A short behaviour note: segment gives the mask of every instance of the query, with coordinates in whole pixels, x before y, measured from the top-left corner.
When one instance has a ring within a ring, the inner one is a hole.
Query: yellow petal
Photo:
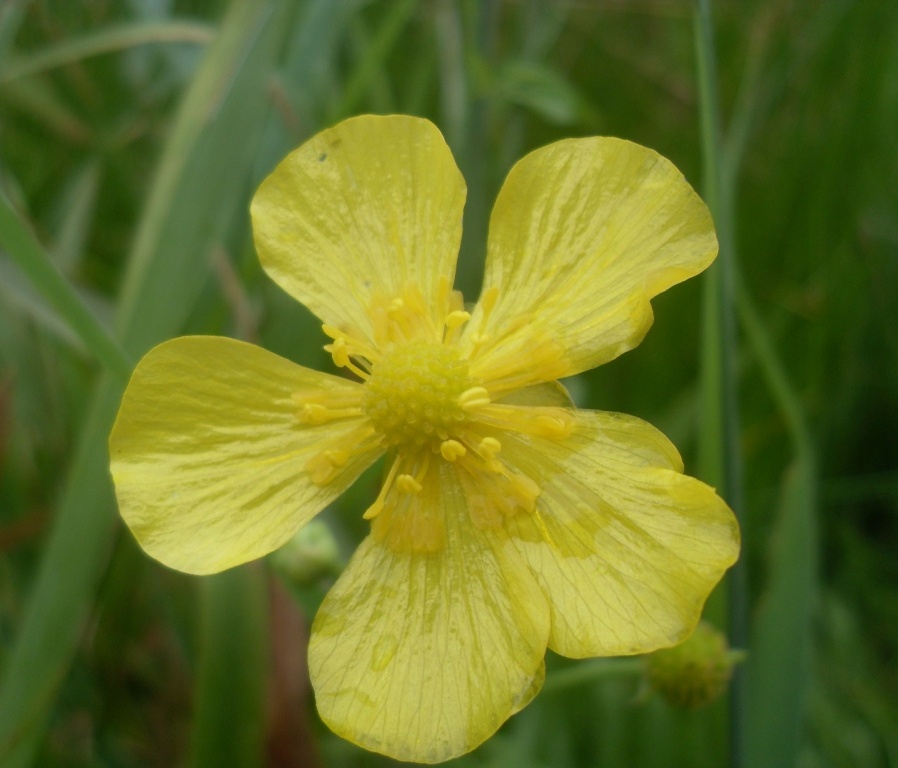
[[[373,341],[372,322],[367,311],[373,302],[397,298],[410,283],[417,287],[435,323],[442,321],[437,304],[441,276],[451,288],[461,235],[462,213],[466,191],[464,181],[439,130],[427,120],[404,116],[361,116],[344,121],[316,135],[282,161],[258,189],[251,206],[255,242],[263,268],[284,289],[329,325],[360,334],[363,340]]]
[[[717,242],[709,211],[677,169],[657,152],[613,137],[563,140],[531,153],[513,167],[499,195],[491,217],[483,298],[498,289],[496,308],[485,314],[482,300],[468,325],[469,339],[477,335],[506,349],[544,350],[551,341],[565,358],[561,373],[546,366],[546,375],[556,378],[592,368],[639,344],[652,322],[651,297],[707,268],[717,253]],[[533,381],[545,379],[535,370]],[[534,351],[526,359],[539,359]]]
[[[557,381],[549,381],[516,390],[501,398],[498,402],[504,404],[525,406],[575,408],[573,400],[564,385]]]
[[[378,456],[371,449],[348,457],[333,480],[322,486],[312,482],[304,465],[324,448],[361,432],[361,417],[345,418],[316,425],[300,424],[296,396],[309,393],[332,397],[354,397],[359,385],[303,368],[254,345],[219,337],[182,337],[155,347],[139,362],[126,391],[110,439],[111,468],[121,516],[146,552],[170,567],[197,574],[216,572],[265,555],[281,545],[351,483]]]
[[[642,653],[674,644],[688,635],[698,621],[705,598],[739,554],[739,531],[734,515],[709,486],[680,473],[679,457],[671,444],[653,427],[635,418],[617,414],[579,411],[575,432],[561,443],[533,439],[531,444],[508,434],[503,441],[503,458],[541,485],[536,515],[517,515],[507,522],[513,537],[548,598],[553,619],[549,647],[565,656],[578,657]]]
[[[441,461],[438,481],[427,483],[419,495],[421,505],[434,504],[445,525],[445,546],[432,553],[394,547],[406,537],[368,536],[326,598],[314,622],[309,652],[310,671],[321,718],[338,734],[362,746],[402,760],[432,763],[463,754],[489,738],[508,717],[529,701],[541,685],[549,612],[539,588],[508,541],[470,525],[453,469]]]

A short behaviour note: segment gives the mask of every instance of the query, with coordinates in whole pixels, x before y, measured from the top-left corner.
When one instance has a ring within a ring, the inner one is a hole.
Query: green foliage
[[[684,452],[688,471],[702,473],[741,507],[745,571],[708,606],[715,624],[744,620],[748,657],[730,698],[694,712],[675,711],[644,688],[638,662],[576,662],[550,657],[546,691],[461,766],[885,766],[898,763],[898,677],[889,661],[898,653],[898,565],[898,153],[898,5],[870,0],[809,4],[764,0],[711,8],[713,19],[686,3],[429,0],[263,0],[72,3],[8,1],[0,9],[0,766],[85,766],[256,765],[390,765],[332,736],[317,721],[302,663],[303,634],[330,576],[289,586],[295,600],[273,598],[271,569],[245,567],[205,583],[166,571],[140,554],[118,522],[108,476],[106,440],[129,363],[160,340],[191,331],[247,337],[301,363],[327,368],[315,319],[263,277],[252,249],[246,205],[259,181],[287,151],[320,128],[352,113],[402,111],[431,117],[450,141],[469,186],[459,288],[477,295],[490,205],[510,165],[530,148],[567,136],[607,133],[647,144],[672,159],[709,198],[733,269],[723,281],[679,286],[655,300],[656,325],[639,349],[569,384],[580,405],[641,415],[664,429]],[[359,515],[378,480],[375,470],[324,516],[344,556],[365,531]],[[696,47],[695,19],[714,32]]]

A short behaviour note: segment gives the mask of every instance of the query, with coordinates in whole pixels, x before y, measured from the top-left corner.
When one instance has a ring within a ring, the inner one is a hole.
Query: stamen
[[[332,419],[332,411],[319,403],[303,403],[296,415],[299,422],[305,424],[316,425],[324,423]]]
[[[574,428],[574,416],[564,408],[549,406],[518,406],[493,403],[479,410],[477,416],[479,421],[507,431],[532,435],[550,440],[559,440],[568,436]]]
[[[489,338],[486,329],[490,317],[497,303],[499,294],[499,290],[497,286],[492,286],[481,295],[480,304],[482,313],[477,331],[471,335],[471,340],[476,348],[484,344]]]
[[[332,344],[326,345],[323,348],[331,354],[334,362],[339,367],[349,367],[350,361],[348,351],[348,345],[342,336],[336,338]]]
[[[478,386],[476,387],[471,387],[460,394],[457,401],[460,407],[465,410],[469,410],[489,405],[491,401],[488,391],[483,387]]]
[[[461,442],[453,439],[449,439],[443,441],[440,445],[440,452],[444,459],[450,462],[454,462],[459,458],[464,457],[467,452],[467,450]]]
[[[511,322],[512,331],[503,329],[503,334],[490,340],[490,347],[471,358],[471,375],[488,386],[494,398],[499,398],[503,394],[535,384],[559,379],[571,372],[565,360],[564,350],[550,334],[531,323],[517,324],[520,317]],[[522,360],[527,360],[526,365],[522,365]]]
[[[481,458],[469,456],[458,462],[464,471],[459,473],[458,477],[464,489],[470,515],[475,525],[482,528],[496,528],[502,525],[503,519],[518,513],[536,513],[536,500],[541,491],[538,485],[528,476],[512,471],[499,460],[484,462]]]
[[[461,326],[470,320],[471,314],[464,309],[464,300],[462,294],[458,291],[453,291],[448,298],[448,305],[444,320],[444,324],[445,328],[443,338],[445,344],[455,344],[459,335]]]
[[[397,297],[393,299],[387,308],[387,314],[392,317],[400,313],[405,306],[405,303],[402,298]]]
[[[328,324],[323,324],[322,328],[325,334],[333,339],[332,343],[324,346],[325,351],[330,353],[336,366],[346,368],[363,380],[367,380],[372,362],[379,358],[378,352],[355,335],[348,333]]]
[[[338,409],[330,408],[319,403],[302,403],[296,414],[297,419],[301,424],[312,425],[320,425],[334,420],[361,416],[362,412],[360,407]]]
[[[340,336],[331,344],[323,346],[325,350],[331,354],[335,364],[339,367],[345,367],[354,373],[363,380],[367,380],[370,374],[357,366],[350,358],[350,347],[345,338]]]
[[[408,340],[414,337],[413,323],[416,318],[412,316],[411,307],[408,307],[404,299],[400,297],[396,297],[391,301],[386,310],[387,315],[394,325],[398,334],[393,333],[396,340]]]
[[[538,484],[526,475],[519,473],[511,473],[506,476],[517,498],[526,501],[526,506],[529,508],[540,494],[541,490]]]
[[[339,468],[345,466],[349,459],[350,455],[347,451],[340,449],[329,449],[322,452],[325,457],[334,467]]]
[[[396,475],[399,469],[400,459],[397,457],[394,461],[388,474],[383,483],[377,498],[368,508],[363,515],[363,519],[370,520],[374,518],[382,512],[384,508],[384,501]]]
[[[296,417],[299,424],[314,426],[340,419],[358,417],[362,416],[361,401],[361,391],[343,392],[339,391],[313,390],[313,391],[293,393],[290,397],[297,406]]]
[[[345,344],[350,355],[354,357],[362,357],[370,361],[375,361],[379,356],[378,352],[372,346],[361,340],[362,333],[358,331],[344,331],[328,324],[323,324],[322,329],[325,334],[335,341],[340,340]]]
[[[404,493],[411,494],[419,493],[423,487],[415,478],[408,474],[401,474],[397,476],[395,483],[398,490]]]
[[[349,454],[344,451],[336,450],[325,450],[312,457],[306,464],[304,468],[309,474],[313,482],[318,485],[325,485],[335,479],[341,468],[345,466],[349,458]]]
[[[344,336],[344,333],[335,327],[328,324],[323,324],[322,329],[325,334],[331,338],[335,340]]]
[[[378,444],[373,430],[369,428],[354,429],[329,443],[325,443],[326,447],[310,458],[303,467],[315,485],[324,486],[336,479],[354,456],[358,456],[372,450],[376,449]]]
[[[468,321],[471,317],[470,313],[464,310],[457,310],[449,313],[446,317],[445,324],[448,329],[453,330]]]
[[[383,350],[393,345],[421,339],[436,341],[441,338],[442,330],[435,327],[433,310],[425,300],[420,288],[414,281],[409,281],[395,294],[380,294],[375,296],[368,308],[368,314],[372,321],[375,341],[379,349]],[[445,289],[441,284],[438,290],[448,291],[448,280]],[[439,304],[435,312],[442,314],[442,308]]]
[[[548,415],[537,415],[534,421],[536,426],[548,437],[552,439],[559,439],[567,436],[570,432],[572,428],[571,420]]]
[[[501,449],[501,444],[499,440],[488,435],[481,440],[478,446],[478,452],[487,459],[494,459]]]

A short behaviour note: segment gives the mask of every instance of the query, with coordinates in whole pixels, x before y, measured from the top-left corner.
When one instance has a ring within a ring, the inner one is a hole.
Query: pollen
[[[422,341],[411,341],[394,347],[379,359],[364,386],[365,390],[362,401],[362,410],[387,445],[422,445],[447,440],[456,428],[468,418],[460,402],[461,395],[472,388],[472,381],[469,376],[467,362],[461,359],[454,346]]]

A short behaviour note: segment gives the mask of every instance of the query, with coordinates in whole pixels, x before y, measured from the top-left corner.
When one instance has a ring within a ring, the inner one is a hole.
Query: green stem
[[[627,677],[641,675],[644,668],[644,660],[640,657],[628,658],[599,658],[581,662],[567,668],[553,672],[546,680],[542,692],[546,693],[559,691],[604,679],[619,677]]]
[[[704,404],[714,410],[710,429],[706,423],[704,454],[718,452],[722,459],[714,465],[718,476],[706,478],[719,486],[723,495],[739,517],[743,508],[743,488],[741,456],[739,446],[738,377],[736,369],[737,338],[735,304],[736,251],[734,237],[733,174],[724,174],[713,30],[709,0],[694,0],[694,22],[703,152],[705,167],[705,195],[717,228],[720,252],[716,267],[708,273],[705,321],[706,333],[705,383],[709,385],[704,394],[712,393],[713,400]],[[730,643],[737,647],[747,647],[747,590],[745,569],[741,559],[734,567],[729,577],[728,608]],[[736,768],[744,764],[744,742],[746,707],[746,695],[743,672],[736,670],[730,700],[730,765]]]
[[[191,757],[188,764],[193,768],[203,768],[226,765],[240,768],[260,765],[265,742],[264,709],[268,666],[267,599],[265,572],[258,563],[203,578],[199,584],[201,625],[199,670],[196,686],[197,694],[192,731]]]
[[[86,306],[75,290],[60,272],[45,250],[16,214],[7,198],[0,192],[0,242],[11,258],[28,277],[38,290],[107,369],[124,383],[129,378],[133,365],[117,342]]]

